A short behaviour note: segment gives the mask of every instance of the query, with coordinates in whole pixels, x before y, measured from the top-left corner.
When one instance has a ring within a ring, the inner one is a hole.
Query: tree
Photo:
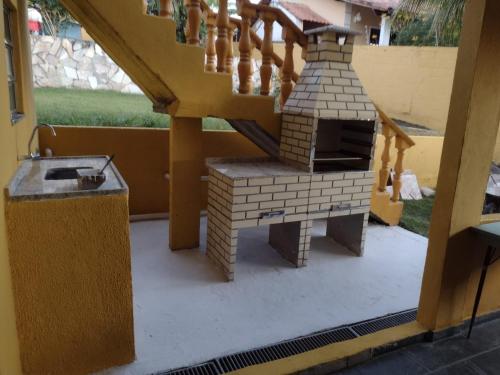
[[[63,26],[70,22],[75,22],[71,16],[64,6],[60,4],[59,0],[28,0],[28,6],[37,10],[41,14],[43,21],[43,25],[45,33],[56,37]]]
[[[465,4],[465,0],[402,0],[400,4],[393,15],[393,20],[394,28],[397,32],[408,31],[408,28],[422,26],[425,24],[429,25],[427,41],[431,38],[434,39],[434,45],[457,45],[462,25],[462,18]]]

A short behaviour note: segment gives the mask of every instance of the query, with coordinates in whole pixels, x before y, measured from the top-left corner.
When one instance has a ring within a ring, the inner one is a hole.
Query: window
[[[379,45],[380,39],[380,29],[376,28],[372,28],[370,29],[369,44],[372,45]]]
[[[4,5],[3,13],[4,21],[4,42],[6,51],[7,75],[11,117],[13,122],[14,122],[21,117],[18,92],[17,93],[18,80],[16,79],[15,58],[14,30],[13,27],[13,13],[11,9]]]

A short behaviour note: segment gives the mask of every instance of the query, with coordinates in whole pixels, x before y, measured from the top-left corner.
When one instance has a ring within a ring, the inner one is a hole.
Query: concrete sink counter
[[[112,164],[103,172],[106,176],[106,182],[97,189],[93,190],[79,190],[76,179],[46,180],[47,171],[53,168],[76,168],[88,167],[97,169],[101,169],[105,164],[107,160],[107,156],[91,156],[89,157],[67,157],[45,158],[34,160],[30,159],[23,161],[8,187],[7,195],[10,200],[27,200],[48,199],[65,198],[81,196],[121,194],[128,192],[128,188],[115,166]]]
[[[104,368],[131,362],[135,356],[134,343],[128,201],[128,187],[113,164],[106,169],[106,182],[95,190],[80,190],[76,179],[56,180],[46,180],[47,170],[54,168],[91,167],[101,169],[108,159],[103,156],[65,157],[23,161],[5,192],[7,198],[5,212],[7,223],[11,270],[15,293],[16,317],[24,373],[80,373],[84,368],[87,374]]]

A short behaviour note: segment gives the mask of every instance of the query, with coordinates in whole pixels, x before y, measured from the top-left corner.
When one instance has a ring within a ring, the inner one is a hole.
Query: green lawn
[[[431,215],[432,209],[434,202],[434,197],[430,198],[424,198],[421,200],[410,200],[404,201],[404,208],[403,215],[400,222],[400,226],[411,231],[419,234],[428,237]]]
[[[56,88],[36,88],[35,93],[35,103],[39,123],[47,123],[57,125],[76,125],[101,126],[165,128],[169,126],[169,115],[153,113],[152,104],[147,97],[142,95],[126,94],[111,91],[97,90],[87,90]],[[204,129],[219,130],[227,130],[232,128],[227,122],[219,119],[208,118],[203,121]]]

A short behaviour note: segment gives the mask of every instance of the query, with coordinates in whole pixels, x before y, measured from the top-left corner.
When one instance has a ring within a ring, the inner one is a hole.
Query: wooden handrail
[[[396,122],[386,115],[386,113],[380,109],[380,107],[375,104],[375,107],[377,111],[378,112],[382,123],[385,124],[390,127],[395,134],[400,137],[407,143],[409,147],[411,147],[415,145],[415,143],[412,138],[397,125]]]
[[[403,164],[405,151],[415,145],[415,143],[411,137],[405,132],[390,118],[377,106],[375,106],[380,116],[382,127],[382,134],[385,139],[384,143],[384,147],[381,158],[382,164],[379,174],[379,183],[377,190],[382,193],[385,193],[390,172],[390,149],[392,145],[392,139],[395,138],[395,147],[397,150],[397,156],[394,168],[395,175],[392,184],[393,188],[393,192],[390,198],[391,202],[398,202],[402,183],[401,177],[404,170]]]
[[[289,18],[281,9],[273,7],[268,5],[260,4],[254,4],[248,1],[241,1],[241,7],[246,8],[254,9],[257,13],[266,12],[272,13],[276,16],[276,20],[283,28],[287,28],[292,31],[295,35],[297,39],[297,43],[303,48],[307,48],[308,40],[307,36],[304,33],[296,24],[292,22]]]
[[[229,36],[228,30],[230,26],[229,23],[228,4],[228,0],[219,0],[220,8],[217,17],[217,34],[218,36],[216,41],[217,63],[217,72],[227,72],[226,65],[226,59],[228,51],[229,45],[228,34]]]
[[[171,19],[173,18],[173,4],[172,0],[160,0],[160,3],[159,16]]]
[[[261,18],[264,23],[264,36],[262,45],[261,49],[262,57],[262,64],[260,70],[261,83],[261,87],[260,94],[266,96],[270,94],[272,88],[272,84],[271,80],[273,68],[272,69],[273,61],[274,46],[273,41],[273,25],[276,19],[273,13],[261,13]]]
[[[263,41],[262,40],[256,33],[253,29],[251,32],[251,36],[252,40],[256,47],[259,51],[261,50]],[[282,68],[284,61],[281,57],[274,52],[273,51],[272,57],[273,55],[274,64],[280,69]],[[294,71],[292,75],[292,78],[295,83],[299,80],[299,74]]]
[[[294,63],[293,54],[294,44],[297,40],[294,32],[287,28],[283,28],[283,36],[285,40],[285,58],[283,66],[281,70],[281,81],[280,104],[281,108],[283,109],[293,89],[292,77],[294,70]]]
[[[238,90],[240,94],[251,94],[253,89],[252,70],[252,51],[251,28],[251,19],[256,13],[254,9],[246,8],[240,12],[242,18],[241,23],[239,46],[240,59],[238,64],[239,86]]]
[[[202,11],[201,6],[201,0],[184,0],[184,3],[187,9],[188,16],[187,21],[187,26],[189,31],[187,37],[188,44],[196,45],[200,45],[200,40],[199,36],[201,24]]]
[[[253,4],[244,0],[241,5],[246,8],[247,12],[254,13],[258,15],[267,12],[274,15],[274,17],[280,25],[294,35],[294,40],[303,48],[307,48],[307,36],[288,18],[284,12],[279,9],[273,7],[262,3],[257,4]],[[199,0],[200,8],[206,21],[213,20],[218,18],[218,13],[214,12],[205,0]],[[262,52],[263,45],[263,41],[252,28],[249,29],[251,42],[258,50]],[[211,39],[207,45],[207,71],[213,71],[213,41]],[[285,64],[284,59],[273,51],[271,55],[275,66],[282,71]],[[241,32],[242,23],[241,19],[233,17],[229,17],[229,23],[237,27]],[[291,80],[296,83],[299,79],[299,74],[293,70],[291,73]],[[225,71],[230,73],[229,65],[232,60],[232,56],[228,56],[225,66]],[[229,30],[228,35],[232,34]],[[221,67],[219,66],[219,72]]]
[[[253,29],[250,32],[252,41],[257,49],[257,50],[261,51],[263,41]],[[272,56],[274,61],[274,63],[280,70],[282,67],[284,62],[283,60],[277,53],[273,52]],[[240,18],[230,17],[230,22],[236,25],[239,30],[241,27],[241,22]],[[297,82],[299,78],[299,74],[294,71],[293,74],[292,78],[295,83]]]

